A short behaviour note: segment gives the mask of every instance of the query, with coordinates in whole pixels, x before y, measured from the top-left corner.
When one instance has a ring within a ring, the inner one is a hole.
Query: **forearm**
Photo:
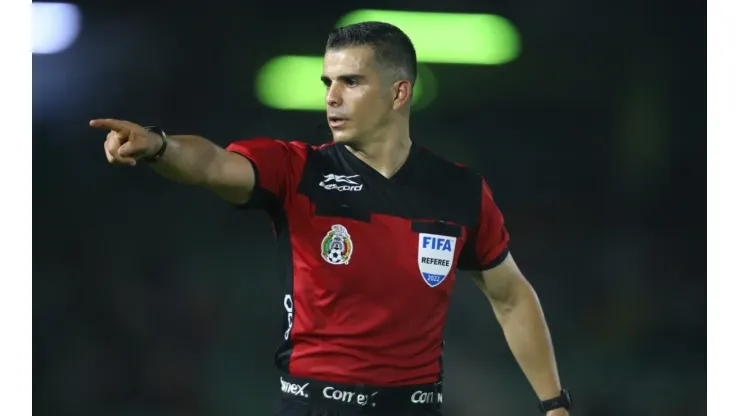
[[[506,339],[515,358],[541,401],[559,396],[561,389],[554,352],[549,332],[540,303],[534,290],[529,284],[523,284],[512,291],[511,298],[507,303],[493,304],[494,311],[503,329]]]
[[[166,178],[177,182],[192,185],[206,185],[210,168],[218,158],[219,154],[226,151],[203,137],[191,135],[167,136],[167,148],[160,160],[151,165],[154,170]]]

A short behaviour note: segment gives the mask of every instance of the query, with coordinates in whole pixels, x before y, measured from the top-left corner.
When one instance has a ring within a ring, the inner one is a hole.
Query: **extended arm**
[[[251,162],[246,158],[235,153],[229,152],[204,138],[192,135],[182,135],[178,136],[167,136],[167,147],[159,160],[151,165],[154,170],[166,178],[181,183],[202,186],[210,189],[227,201],[237,204],[246,203],[250,198],[255,186],[256,176]],[[105,145],[106,156],[111,163],[136,165],[137,161],[155,154],[163,147],[163,137],[134,123],[111,119],[100,119],[89,122],[91,126],[110,130]]]

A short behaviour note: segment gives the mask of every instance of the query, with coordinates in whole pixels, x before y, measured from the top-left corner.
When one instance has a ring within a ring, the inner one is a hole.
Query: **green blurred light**
[[[326,89],[320,79],[323,69],[323,57],[285,55],[276,57],[264,64],[258,73],[256,80],[256,95],[261,103],[271,108],[287,110],[324,111]],[[422,107],[427,105],[436,96],[436,87],[433,75],[429,69],[425,67],[424,71],[420,70],[414,90],[412,105]]]
[[[320,79],[323,69],[323,57],[285,55],[276,57],[267,62],[259,71],[256,81],[257,98],[266,106],[279,109],[292,110],[325,110],[324,98],[325,88]]]
[[[420,110],[430,105],[437,95],[437,83],[436,78],[430,68],[423,64],[419,64],[417,70],[417,80],[414,87],[414,95],[412,101],[412,108],[415,110]]]
[[[356,10],[342,17],[336,27],[367,21],[380,21],[396,25],[408,35],[414,44],[419,62],[488,65],[501,65],[516,59],[520,51],[520,37],[514,25],[504,18],[496,15],[476,14],[396,11],[388,10]]]

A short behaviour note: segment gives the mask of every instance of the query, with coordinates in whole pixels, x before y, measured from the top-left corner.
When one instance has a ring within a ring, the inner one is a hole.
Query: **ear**
[[[393,86],[394,97],[393,102],[393,108],[396,110],[402,108],[411,102],[413,88],[410,82],[406,80],[401,80],[395,82]]]

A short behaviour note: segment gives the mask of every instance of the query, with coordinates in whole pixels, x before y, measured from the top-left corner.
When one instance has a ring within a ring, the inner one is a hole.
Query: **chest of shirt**
[[[367,180],[358,174],[309,171],[303,177],[294,198],[287,205],[294,269],[311,286],[331,295],[351,296],[357,294],[367,297],[388,300],[410,292],[417,294],[430,293],[445,298],[449,296],[455,276],[455,269],[468,237],[469,231],[455,202],[446,200],[444,190],[422,181],[389,183]]]

